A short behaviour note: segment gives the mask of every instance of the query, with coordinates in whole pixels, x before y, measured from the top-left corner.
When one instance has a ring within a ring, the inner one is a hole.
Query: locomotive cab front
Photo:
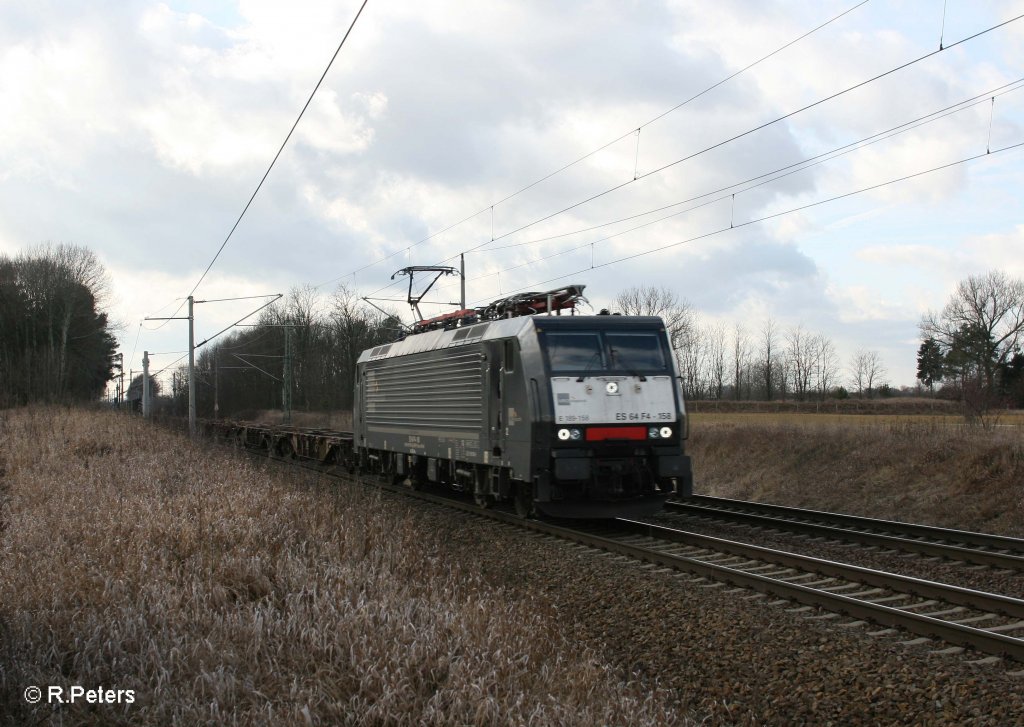
[[[677,371],[663,322],[658,317],[578,316],[536,318],[536,330],[547,395],[535,421],[535,445],[546,445],[546,466],[535,475],[537,507],[552,516],[593,517],[648,514],[659,511],[667,497],[692,493],[691,460],[683,453],[688,424]]]

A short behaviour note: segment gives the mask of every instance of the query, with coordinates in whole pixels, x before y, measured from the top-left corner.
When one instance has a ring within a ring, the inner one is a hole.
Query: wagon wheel
[[[393,474],[391,477],[391,485],[402,487],[413,490],[418,490],[422,487],[422,483],[413,475]]]
[[[516,486],[515,501],[515,512],[521,518],[526,519],[534,516],[535,512],[535,505],[530,485],[525,482],[521,482]]]
[[[473,485],[473,498],[476,505],[482,509],[489,509],[494,503],[494,499],[488,491],[488,486],[490,478],[490,471],[485,467],[477,467],[476,470]]]
[[[493,504],[493,498],[482,489],[474,489],[474,501],[477,506],[482,509],[489,509]]]

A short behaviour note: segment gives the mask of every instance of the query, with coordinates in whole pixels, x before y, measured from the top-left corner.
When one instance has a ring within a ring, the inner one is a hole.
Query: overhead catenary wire
[[[900,71],[945,51],[980,37],[988,33],[1024,18],[1024,13],[1013,18],[988,28],[934,51],[902,64],[866,80],[788,113],[754,128],[704,149],[652,170],[640,176],[640,179],[663,171],[719,147],[737,140],[822,104]]]
[[[869,2],[870,0],[861,1],[816,26],[688,98],[627,132],[541,177],[484,208],[421,239],[409,246],[373,261],[344,274],[314,285],[318,288],[354,275],[395,257],[417,246],[454,229],[488,211],[491,211],[492,235],[493,239],[493,217],[494,207],[510,200],[631,136],[640,132],[644,128],[690,103],[826,27]]]
[[[1014,19],[1001,24],[998,26],[994,26],[994,27],[975,35],[976,36],[971,36],[971,38],[976,37],[978,36],[976,35],[980,35],[985,32],[989,32],[989,30],[1000,27],[1005,24],[1013,21],[1019,19],[1019,16],[1018,18],[1014,18]],[[648,176],[651,174],[655,173],[660,170],[659,168],[659,170],[655,170],[646,174],[641,176]],[[749,221],[736,226],[744,226],[748,224],[750,224],[754,221]],[[496,239],[502,239],[500,238],[505,237],[508,235],[500,235],[496,238],[494,238],[494,236],[492,233],[492,238]],[[612,263],[606,263],[595,266],[596,267],[604,267]],[[893,69],[885,74],[881,74],[883,75],[887,75],[889,73],[896,72],[894,71],[899,70],[899,68],[895,69]],[[685,161],[685,159],[682,159],[672,163],[672,164],[676,164],[682,162],[680,161]],[[965,40],[970,40],[970,37],[965,39],[957,42],[960,43],[967,41]],[[934,55],[934,53],[930,53],[932,54],[928,54],[928,56],[924,56],[920,59],[917,60],[921,60],[931,55]],[[752,133],[752,132],[757,130],[758,129],[754,129],[745,133]],[[905,65],[900,67],[900,68],[904,67],[910,64],[905,64]],[[825,99],[817,103],[825,102],[823,101],[828,99]],[[865,81],[864,83],[866,83],[870,82],[870,78],[869,81]],[[950,48],[954,47],[952,45],[948,47]],[[662,167],[661,169],[667,168],[668,167]],[[810,108],[808,107],[804,107],[804,111],[806,108]],[[855,194],[856,192],[852,193],[850,194]],[[483,245],[482,245],[478,247],[483,247]],[[473,250],[470,250],[466,252],[469,252]],[[875,79],[882,77],[880,76]],[[911,63],[915,62],[917,61],[913,61]],[[797,112],[792,112],[795,113],[799,113]],[[768,122],[771,123],[775,123],[773,122]],[[757,127],[760,128],[764,128],[762,127]],[[724,143],[728,143],[726,142],[721,142]],[[645,254],[649,254],[647,253],[642,253]],[[625,259],[629,259],[627,258],[622,258]],[[858,85],[862,85],[864,84],[860,84]],[[998,150],[996,151],[1000,151],[1002,150]],[[691,158],[693,157],[689,157],[687,158]],[[672,165],[668,165],[666,166],[670,166]],[[507,234],[511,234],[513,233],[509,233]],[[952,44],[955,45],[957,44]],[[784,118],[786,117],[781,117]],[[991,124],[991,119],[990,122]],[[574,205],[577,206],[579,205]],[[537,223],[532,223],[535,224]]]
[[[845,193],[739,223],[732,227],[724,227],[648,250],[628,255],[603,263],[532,283],[506,292],[510,294],[567,278],[594,269],[602,268],[659,252],[685,244],[714,236],[804,210],[826,204],[891,185],[982,159],[989,158],[1001,153],[1024,148],[1024,142],[1016,143],[917,172]],[[484,302],[489,299],[477,299],[474,303]]]
[[[270,297],[274,298],[261,306],[255,309],[241,318],[200,342],[194,345],[194,349],[198,349],[257,313],[262,310],[271,305],[281,298],[283,294],[271,294],[273,295],[253,296],[265,298]],[[187,356],[189,352],[185,351],[183,355],[158,371],[150,375],[155,375],[168,370]],[[208,303],[214,301],[204,301]]]
[[[188,295],[193,295],[214,265],[232,237],[269,175],[320,87],[359,18],[368,1],[363,0],[357,12],[336,49],[279,148],[246,204],[208,265]],[[175,316],[184,304],[182,303],[175,312]]]
[[[536,244],[588,232],[653,214],[751,183],[758,183],[735,191],[734,195],[764,185],[872,145],[990,101],[999,96],[1024,89],[1024,77],[1007,84],[882,131],[804,159],[717,189],[666,205],[606,222],[570,231],[510,244],[467,252],[489,253]],[[653,221],[658,222],[675,215]],[[988,133],[991,134],[991,119]],[[450,286],[439,286],[440,290]]]
[[[526,267],[590,247],[595,245],[701,208],[732,198],[736,195],[776,181],[870,146],[950,116],[989,102],[993,98],[1024,89],[1024,77],[1012,82],[883,131],[780,168],[691,198],[633,215],[579,230],[484,250],[476,252],[495,252],[535,244],[582,233],[643,217],[749,184],[733,194],[724,194],[688,208],[635,226],[595,240],[590,241],[474,278],[467,282],[472,282]],[[453,286],[438,286],[438,292],[448,290]]]
[[[159,308],[151,312],[140,321],[140,326],[146,319],[155,318],[159,312],[162,312],[180,301],[183,301],[171,316],[176,316],[187,299],[187,297],[183,298],[175,298],[170,301]],[[144,327],[145,330],[150,332],[159,330],[169,323],[174,318],[163,318],[160,324],[153,328]]]
[[[363,1],[335,51],[310,94],[285,138],[253,193],[215,255],[189,294],[193,295],[221,254],[263,185],[312,101],[359,18],[368,1]]]
[[[368,1],[363,0],[358,10],[317,82],[264,174],[219,248],[190,292],[171,316],[176,316],[184,305],[184,300],[193,295],[214,265],[230,240],[262,187],[320,87],[359,18]],[[158,330],[168,323],[169,318],[155,328],[146,330]]]
[[[235,297],[216,299],[195,300],[195,304],[206,303],[225,302],[232,301],[247,300],[271,297],[265,294],[261,295],[255,295]]]
[[[718,142],[640,175],[635,179],[629,179],[579,201],[526,223],[501,235],[495,236],[493,240],[487,240],[437,262],[438,265],[453,261],[460,255],[472,252],[548,220],[608,195],[629,185],[648,178],[684,162],[688,161],[830,101],[942,53],[1024,18],[1024,13],[963,38],[938,50],[934,50],[827,96],[740,133]],[[394,286],[393,282],[373,291],[368,295],[375,295]]]
[[[997,97],[1024,89],[1024,77],[935,111],[825,152],[750,178],[674,203],[582,229],[493,248],[477,250],[480,254],[521,247],[579,234],[644,217],[709,197],[713,198],[682,210],[671,213],[615,233],[521,263],[503,268],[500,272],[508,272],[584,249],[595,245],[658,223],[731,198],[736,195],[776,181],[865,148],[986,103]],[[467,281],[472,282],[498,274],[489,273]],[[451,286],[439,286],[438,291],[449,290]],[[737,190],[730,194],[728,190]]]
[[[134,360],[135,355],[137,351],[138,343],[140,339],[143,325],[143,321],[140,319],[139,323],[136,337],[132,353],[129,359],[129,368],[131,368]],[[122,363],[122,372],[123,370],[123,361]]]

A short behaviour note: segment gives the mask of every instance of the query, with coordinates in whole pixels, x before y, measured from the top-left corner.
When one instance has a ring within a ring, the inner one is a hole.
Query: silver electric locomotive
[[[472,494],[480,506],[510,500],[523,517],[536,512],[555,517],[593,518],[642,515],[659,511],[667,497],[692,493],[692,465],[685,451],[687,420],[677,369],[663,321],[659,317],[606,315],[550,315],[572,307],[577,297],[563,295],[539,294],[535,303],[498,309],[498,317],[488,320],[475,311],[459,311],[468,315],[421,322],[422,332],[363,352],[356,368],[353,447],[361,469],[391,476],[414,487],[431,480]],[[549,313],[545,315],[516,315],[517,311]]]

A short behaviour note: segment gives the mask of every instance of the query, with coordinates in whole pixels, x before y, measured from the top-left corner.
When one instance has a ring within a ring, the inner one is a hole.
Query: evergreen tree
[[[922,342],[917,355],[917,378],[932,391],[935,383],[942,379],[945,361],[941,346],[934,338],[928,337]]]

